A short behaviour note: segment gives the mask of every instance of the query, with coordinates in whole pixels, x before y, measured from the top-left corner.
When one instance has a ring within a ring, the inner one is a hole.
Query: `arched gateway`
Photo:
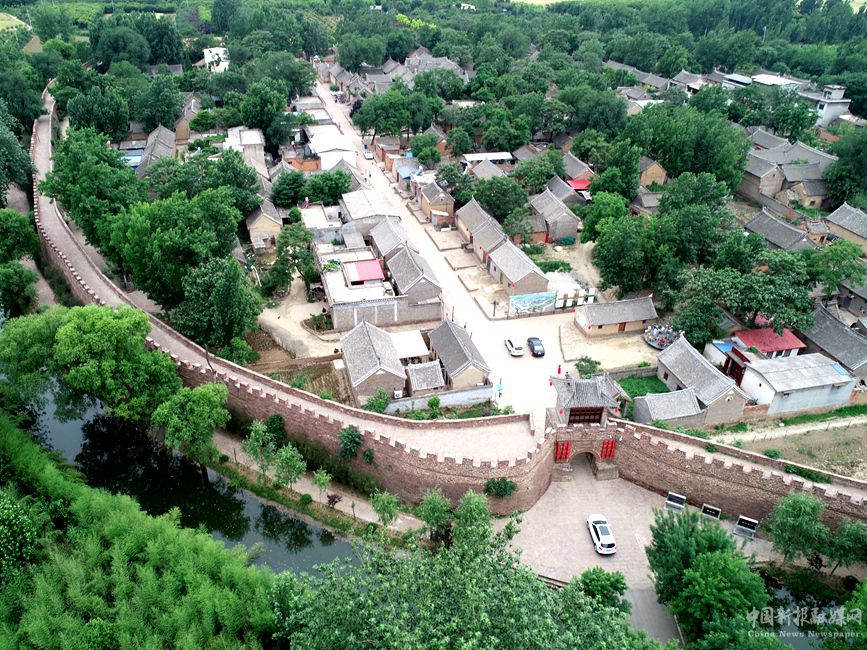
[[[629,398],[618,384],[609,378],[607,374],[587,379],[573,378],[567,373],[565,378],[552,377],[551,382],[557,393],[556,408],[548,408],[546,414],[546,432],[554,436],[554,472],[567,469],[573,459],[582,454],[589,454],[593,473],[599,479],[618,478],[617,451],[620,436],[616,429],[608,426],[608,415],[619,417],[624,404]]]

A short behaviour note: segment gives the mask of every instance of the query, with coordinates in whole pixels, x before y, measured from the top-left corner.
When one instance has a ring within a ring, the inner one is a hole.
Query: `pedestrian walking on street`
[[[558,364],[557,371],[558,377],[561,373],[561,366],[562,365]]]

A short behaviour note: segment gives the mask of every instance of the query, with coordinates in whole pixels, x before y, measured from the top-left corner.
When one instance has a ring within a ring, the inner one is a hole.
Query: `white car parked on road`
[[[606,517],[601,514],[591,514],[587,520],[588,527],[596,552],[600,554],[608,555],[616,553],[616,544],[611,527]]]
[[[505,339],[505,346],[511,356],[516,357],[523,356],[524,352],[524,348],[519,344],[514,343],[511,339]]]

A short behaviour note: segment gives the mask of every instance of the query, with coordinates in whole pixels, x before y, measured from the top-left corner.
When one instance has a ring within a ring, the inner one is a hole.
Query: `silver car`
[[[514,342],[510,339],[506,339],[504,343],[506,348],[511,356],[516,357],[523,356],[524,352],[524,348],[519,344]]]
[[[616,553],[616,542],[610,525],[606,517],[601,514],[591,514],[587,520],[588,527],[595,549],[598,554],[609,555]]]

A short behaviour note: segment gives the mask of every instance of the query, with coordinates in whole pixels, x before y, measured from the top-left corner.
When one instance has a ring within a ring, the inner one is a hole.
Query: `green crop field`
[[[0,13],[0,31],[14,28],[18,26],[27,26],[24,22],[12,15],[4,13]]]

